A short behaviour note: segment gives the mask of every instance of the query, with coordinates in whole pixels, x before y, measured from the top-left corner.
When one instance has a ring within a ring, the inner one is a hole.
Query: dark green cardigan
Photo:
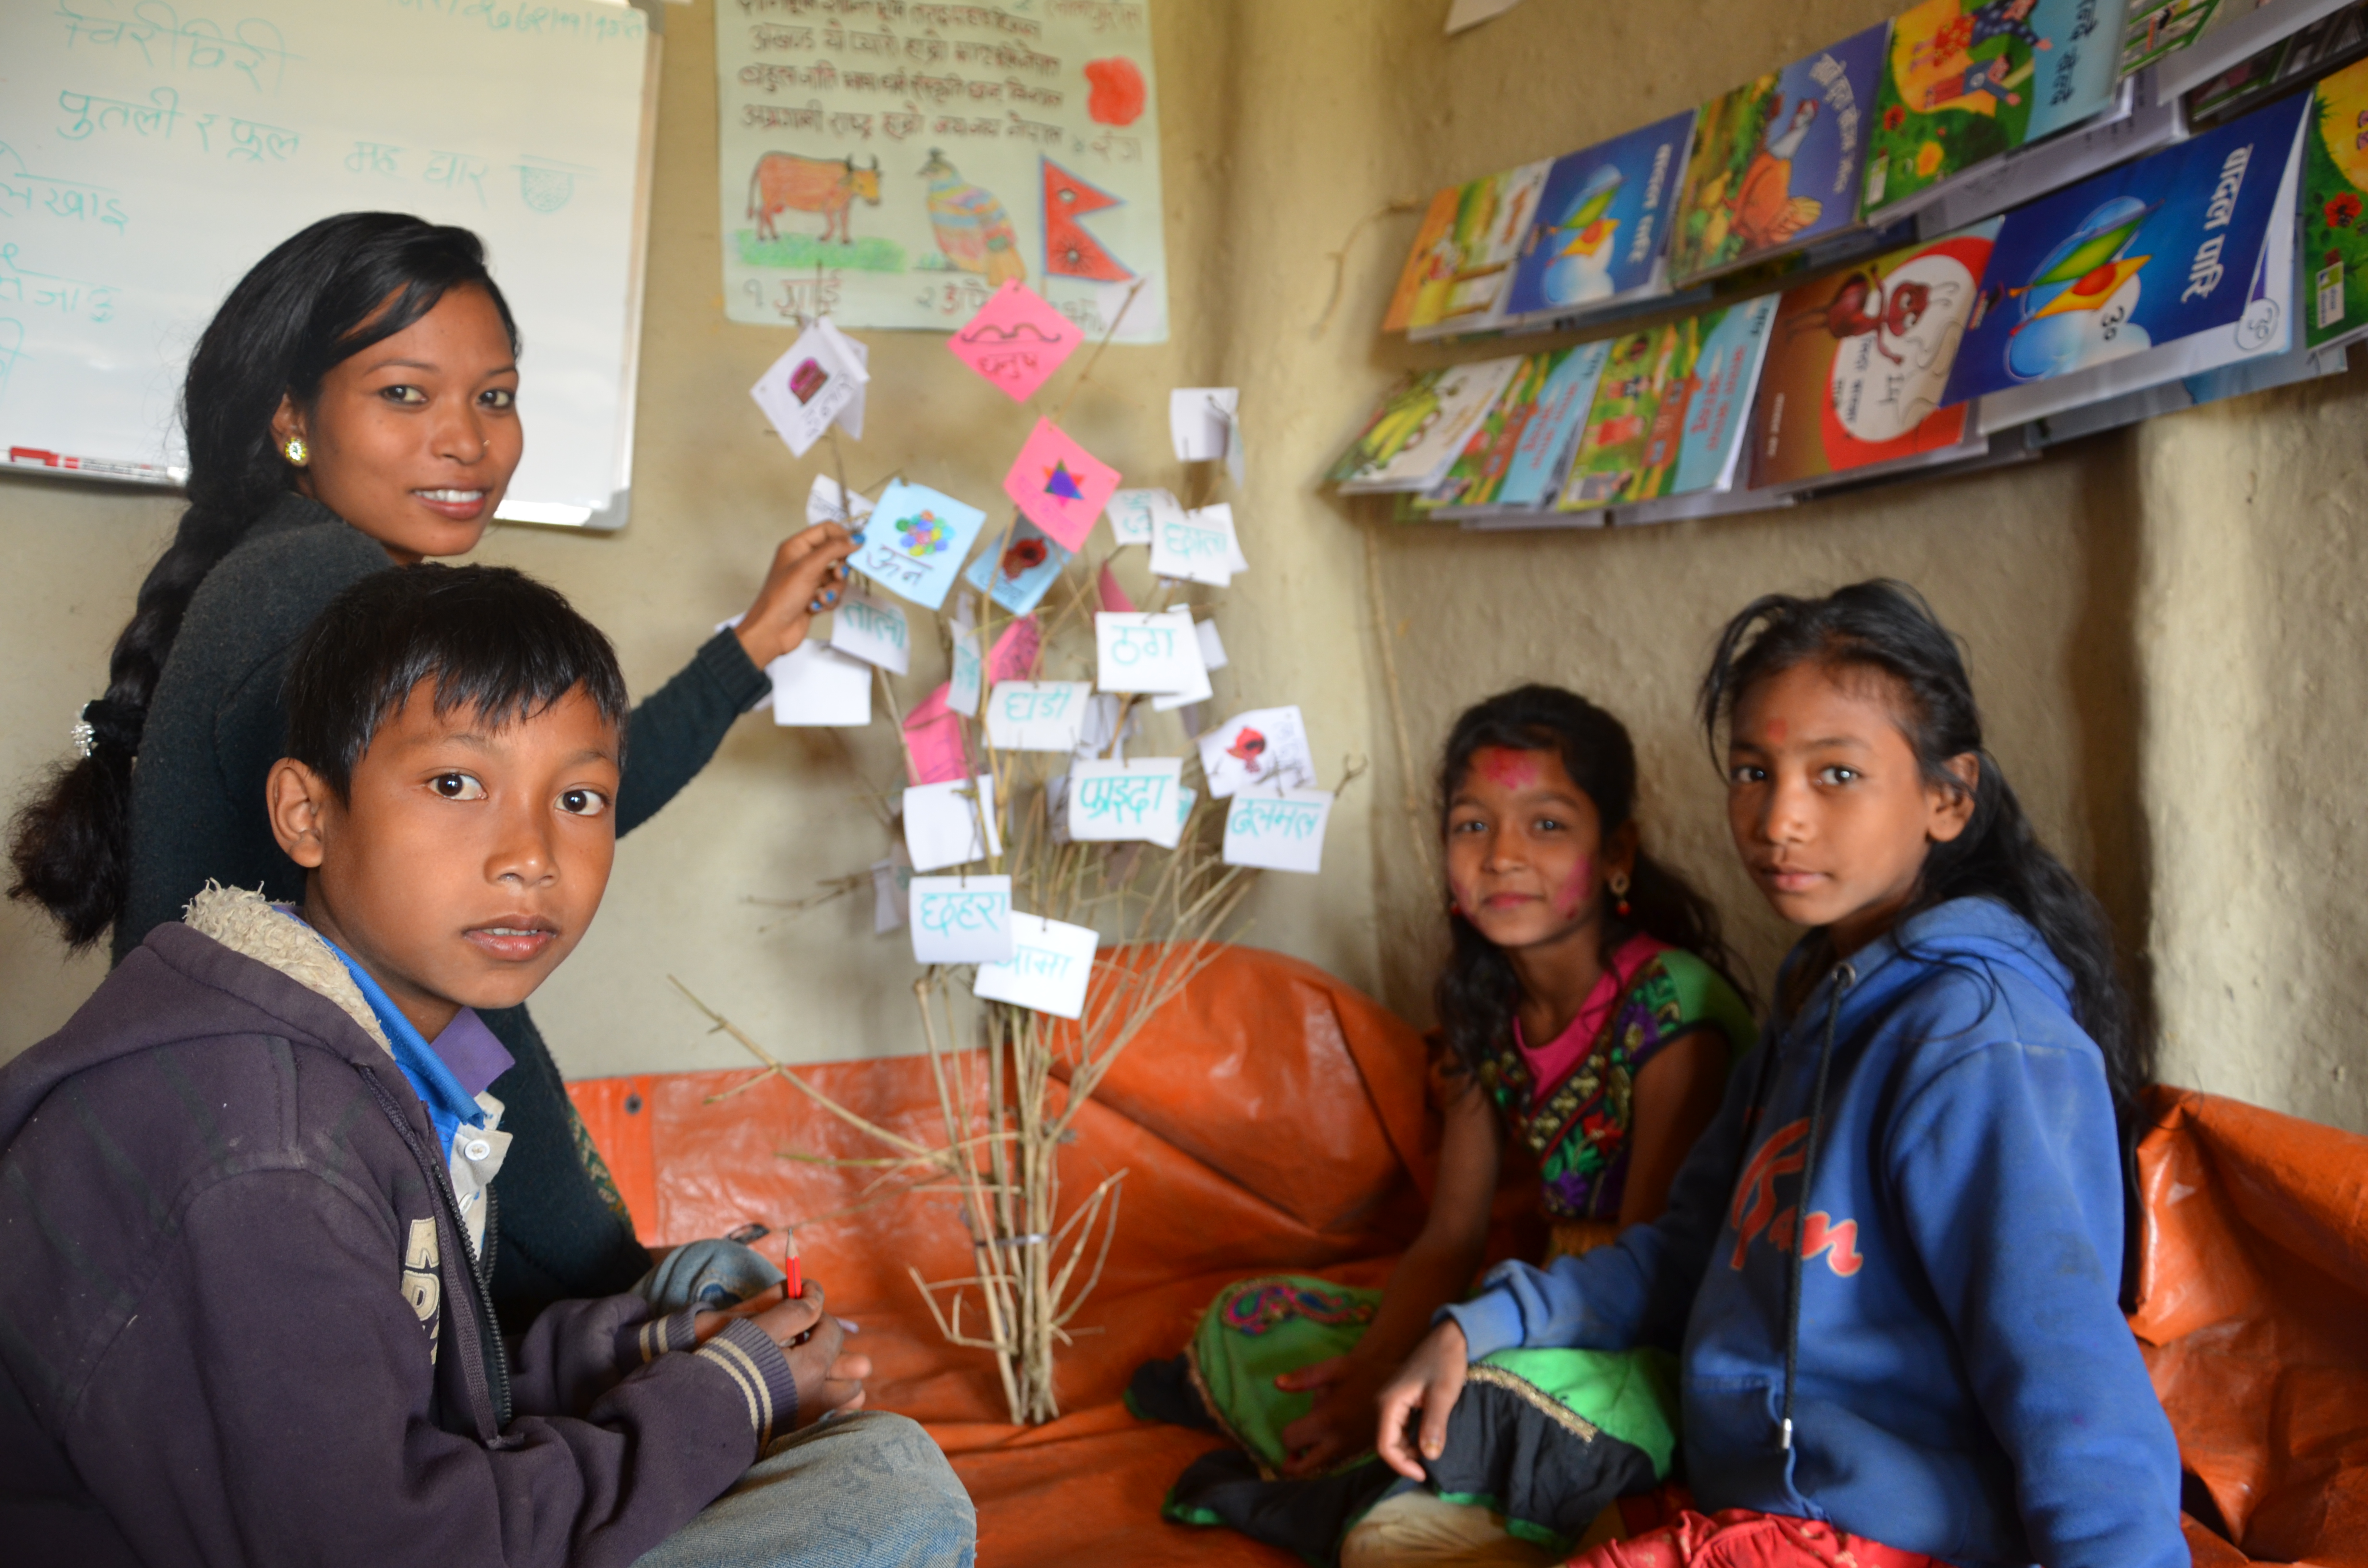
[[[209,879],[299,903],[304,876],[278,848],[264,812],[265,778],[285,748],[280,687],[293,643],[337,592],[390,564],[385,550],[317,503],[290,493],[204,579],[191,600],[149,708],[132,781],[131,879],[125,914],[113,933],[119,960],[156,925],[176,919]],[[493,1087],[514,1142],[493,1187],[498,1222],[491,1240],[495,1296],[506,1320],[515,1322],[552,1301],[615,1293],[629,1288],[649,1261],[600,1188],[605,1184],[548,1050],[524,1006],[483,1015],[517,1062]],[[616,816],[620,835],[653,816],[707,763],[732,724],[769,686],[728,631],[702,646],[688,666],[633,710]]]

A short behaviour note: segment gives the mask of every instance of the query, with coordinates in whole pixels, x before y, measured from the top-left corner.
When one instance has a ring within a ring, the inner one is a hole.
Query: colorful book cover
[[[2124,77],[2191,45],[2217,27],[2249,13],[2270,0],[2132,0],[2123,20],[2118,65],[2119,74]]]
[[[1676,466],[1661,494],[1676,495],[1732,486],[1748,414],[1767,348],[1778,298],[1768,294],[1696,317],[1702,332],[1683,404],[1682,430]]]
[[[1330,472],[1345,492],[1429,490],[1437,484],[1521,362],[1520,356],[1415,373],[1393,392],[1367,426]]]
[[[2363,222],[2363,202],[2368,200],[2368,61],[2362,61],[2319,82],[2311,97],[2305,141],[2302,197],[2305,341],[2313,349],[2368,330],[2368,222]]]
[[[1669,274],[1676,286],[1805,244],[1855,225],[1866,146],[1866,128],[1882,68],[1886,24],[1874,27],[1705,103],[1699,110],[1671,238]]]
[[[2181,105],[2191,131],[2203,129],[2241,114],[2304,82],[2330,74],[2368,51],[2368,4],[2355,3],[2271,44],[2188,92]]]
[[[1486,507],[1493,504],[1506,479],[1524,430],[1537,412],[1537,403],[1554,369],[1569,351],[1538,353],[1523,358],[1493,405],[1488,409],[1440,484],[1422,495],[1416,505],[1421,510]]]
[[[2090,118],[2112,102],[2119,82],[2113,34],[2094,39],[2117,0],[1924,0],[1893,21],[1869,142],[1861,212],[1869,213],[1941,183],[1969,167]]]
[[[2050,195],[2006,215],[1942,401],[1947,404],[2084,369],[2247,320],[2259,335],[2277,335],[2283,323],[2252,321],[2255,312],[2278,312],[2275,299],[2254,289],[2264,243],[2306,98],[2299,96]]]
[[[1663,267],[1668,211],[1682,168],[1694,114],[1691,110],[1554,160],[1543,185],[1534,220],[1522,247],[1504,312],[1509,319],[1550,315],[1608,301],[1666,284]]]
[[[1551,164],[1543,160],[1467,183],[1434,196],[1384,320],[1384,330],[1405,330],[1414,335],[1438,335],[1455,331],[1474,330],[1501,316],[1501,302],[1522,242],[1530,229]]]
[[[1538,395],[1534,411],[1522,430],[1507,474],[1494,500],[1499,509],[1536,509],[1551,502],[1566,472],[1590,407],[1611,345],[1599,341],[1564,349]]]
[[[1466,187],[1448,187],[1435,193],[1417,230],[1382,324],[1384,332],[1405,332],[1428,289],[1439,289],[1454,275],[1453,256],[1442,248],[1460,210]]]
[[[1971,228],[1870,260],[1839,278],[1824,278],[1788,291],[1780,302],[1751,421],[1751,488],[1782,487],[1953,448],[1964,440],[1970,407],[1941,404],[2002,219],[1991,219]]]
[[[1659,495],[1676,462],[1691,373],[1700,346],[1699,317],[1641,330],[1612,340],[1581,438],[1555,506],[1558,511],[1589,510]]]

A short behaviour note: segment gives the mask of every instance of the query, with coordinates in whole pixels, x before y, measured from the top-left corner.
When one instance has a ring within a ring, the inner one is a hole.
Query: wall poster
[[[1161,343],[1167,335],[1161,180],[1149,0],[1006,0],[993,6],[925,0],[716,0],[722,233],[726,315],[734,321],[784,325],[826,312],[843,327],[951,330],[972,316],[1006,280],[1019,279],[1098,337],[1140,278],[1115,340]]]

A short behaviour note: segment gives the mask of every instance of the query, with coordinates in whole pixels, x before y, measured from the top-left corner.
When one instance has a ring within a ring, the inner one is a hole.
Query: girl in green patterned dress
[[[1395,1479],[1373,1459],[1376,1396],[1440,1307],[1462,1297],[1481,1262],[1506,1142],[1511,1140],[1538,1162],[1553,1235],[1550,1256],[1611,1241],[1620,1229],[1660,1214],[1675,1173],[1691,1145],[1719,1107],[1728,1068],[1756,1038],[1751,1012],[1729,978],[1715,912],[1678,876],[1642,852],[1634,815],[1634,748],[1615,717],[1568,691],[1537,685],[1509,690],[1466,710],[1450,736],[1440,773],[1452,955],[1436,991],[1444,1044],[1430,1065],[1444,1128],[1432,1211],[1383,1290],[1355,1290],[1312,1278],[1266,1277],[1230,1288],[1210,1311],[1180,1362],[1140,1370],[1130,1394],[1139,1412],[1213,1426],[1243,1446],[1200,1460],[1178,1483],[1168,1516],[1190,1522],[1233,1525],[1324,1562]],[[1513,1475],[1500,1455],[1471,1454],[1471,1485],[1442,1477],[1436,1490],[1490,1501],[1518,1532],[1546,1545],[1577,1540],[1589,1519],[1561,1517],[1600,1491],[1604,1501],[1665,1476],[1675,1442],[1660,1368],[1644,1358],[1600,1358],[1573,1384],[1542,1391],[1526,1383],[1505,1392],[1535,1415],[1575,1401],[1581,1427],[1619,1439],[1560,1445],[1528,1441]],[[1525,1500],[1552,1498],[1555,1517],[1520,1530]],[[1573,1485],[1572,1464],[1596,1479]]]

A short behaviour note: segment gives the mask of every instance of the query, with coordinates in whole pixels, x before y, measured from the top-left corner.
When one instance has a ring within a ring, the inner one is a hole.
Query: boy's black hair
[[[1633,819],[1636,768],[1633,742],[1624,725],[1607,710],[1564,688],[1533,683],[1500,693],[1468,709],[1459,717],[1444,748],[1438,782],[1440,833],[1444,839],[1451,805],[1475,753],[1486,746],[1553,752],[1594,806],[1606,838]],[[1459,913],[1450,913],[1452,950],[1435,989],[1435,1004],[1443,1031],[1459,1058],[1475,1072],[1508,1037],[1521,991],[1508,957]],[[1652,858],[1639,846],[1631,879],[1628,915],[1614,921],[1607,906],[1605,961],[1629,931],[1639,931],[1701,958],[1747,998],[1715,908],[1680,875]]]
[[[1726,625],[1700,690],[1700,715],[1714,762],[1719,760],[1718,732],[1753,687],[1802,664],[1878,672],[1897,697],[1897,721],[1929,783],[1961,790],[1945,763],[1968,753],[1979,759],[1973,814],[1956,839],[1930,846],[1918,887],[1900,919],[1958,897],[1988,896],[2007,904],[2034,927],[2072,976],[2075,1019],[2101,1049],[2115,1108],[2125,1130],[2133,1125],[2139,1095],[2155,1077],[2155,1042],[2123,982],[2105,913],[2095,898],[2040,841],[1998,762],[1986,749],[1978,708],[1956,642],[1915,588],[1880,578],[1846,586],[1818,599],[1770,594],[1756,599]]]
[[[343,799],[356,767],[380,727],[400,713],[416,686],[432,678],[434,709],[438,717],[465,708],[497,727],[534,718],[579,689],[618,732],[620,767],[630,709],[626,687],[609,641],[555,590],[509,567],[424,564],[376,573],[341,591],[307,630],[293,650],[282,696],[288,717],[287,755],[316,772]]]

